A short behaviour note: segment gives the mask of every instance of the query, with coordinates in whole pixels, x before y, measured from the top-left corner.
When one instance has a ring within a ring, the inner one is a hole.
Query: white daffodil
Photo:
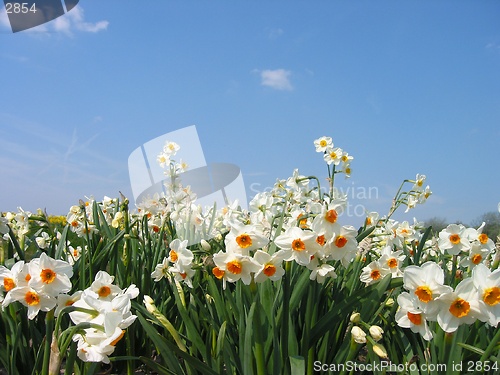
[[[432,332],[429,328],[427,322],[426,315],[421,308],[422,303],[416,297],[411,295],[407,292],[402,292],[397,298],[399,308],[395,315],[395,320],[400,327],[406,328],[410,328],[412,332],[418,333],[427,341],[431,340],[433,336]]]
[[[437,321],[440,327],[446,332],[454,332],[461,324],[472,324],[478,319],[482,321],[488,320],[486,314],[481,311],[478,298],[478,293],[472,278],[468,278],[461,281],[453,291],[444,294],[438,297],[436,301],[439,307],[437,313]]]
[[[445,250],[449,255],[457,255],[461,252],[470,250],[471,246],[466,234],[464,225],[458,224],[450,224],[444,229],[439,233],[438,247],[444,254]]]
[[[170,267],[170,263],[168,258],[164,256],[162,263],[157,264],[154,271],[151,274],[151,276],[154,280],[156,282],[160,281],[164,277],[168,279],[170,276],[168,269]]]
[[[249,251],[260,249],[267,245],[269,240],[255,224],[243,225],[233,220],[230,224],[231,228],[230,232],[226,235],[225,240],[226,250],[245,255],[249,255]]]
[[[325,152],[327,149],[332,148],[333,148],[333,145],[332,138],[330,137],[323,136],[313,141],[315,142],[314,143],[316,151],[317,152]]]
[[[485,264],[480,263],[472,270],[472,279],[478,292],[478,297],[481,310],[487,313],[488,323],[494,327],[496,327],[500,321],[500,269],[497,269],[493,272],[484,265]]]
[[[249,285],[252,278],[252,274],[256,273],[261,269],[261,265],[251,257],[231,252],[226,252],[220,251],[212,257],[219,271],[224,271],[223,276],[226,279],[230,282],[235,282],[241,279],[245,285]]]
[[[433,319],[437,311],[437,306],[435,303],[436,298],[446,293],[451,293],[452,289],[450,286],[444,285],[444,272],[436,263],[428,261],[421,266],[409,266],[404,269],[403,278],[404,287],[408,290],[410,294],[415,295],[419,301],[423,303],[423,310],[429,319]]]
[[[290,227],[282,234],[277,237],[274,242],[279,248],[287,252],[287,261],[294,260],[301,265],[308,265],[311,259],[320,248],[320,246],[316,241],[318,235],[313,231],[307,231],[297,227]]]
[[[257,250],[254,255],[254,260],[261,266],[260,270],[256,272],[254,278],[255,282],[262,282],[268,279],[276,281],[282,278],[285,273],[285,271],[282,266],[283,261],[287,256],[287,252],[282,250],[279,251],[271,255],[261,250]]]
[[[390,273],[389,267],[385,264],[383,264],[378,261],[373,261],[363,268],[359,279],[367,285],[369,285],[377,282]]]
[[[14,301],[18,301],[22,304],[28,308],[28,319],[33,320],[40,310],[46,312],[52,309],[56,306],[56,298],[48,295],[42,292],[39,292],[29,286],[24,286],[22,287],[17,287],[11,290],[6,296],[2,304],[2,308],[4,308]]]
[[[109,275],[106,271],[99,271],[95,276],[94,281],[87,290],[95,294],[98,298],[108,300],[112,299],[121,292],[121,289],[117,286],[113,284],[114,276]]]
[[[70,279],[73,274],[73,268],[68,262],[51,258],[47,254],[42,253],[39,258],[32,259],[29,264],[29,272],[31,277],[29,281],[29,286],[41,293],[54,297],[62,293],[66,293],[70,291],[72,286]]]

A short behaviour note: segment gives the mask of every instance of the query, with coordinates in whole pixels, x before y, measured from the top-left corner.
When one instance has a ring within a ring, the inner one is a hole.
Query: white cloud
[[[104,20],[94,23],[86,22],[84,18],[84,9],[78,5],[64,15],[46,23],[33,28],[27,29],[25,31],[37,34],[61,33],[72,36],[75,31],[84,32],[96,33],[107,29],[109,22]],[[5,10],[0,10],[0,27],[11,29],[10,24]]]
[[[261,83],[263,86],[267,86],[277,90],[286,90],[290,91],[294,89],[290,81],[291,71],[283,69],[277,69],[275,70],[264,70],[260,72],[261,78]]]

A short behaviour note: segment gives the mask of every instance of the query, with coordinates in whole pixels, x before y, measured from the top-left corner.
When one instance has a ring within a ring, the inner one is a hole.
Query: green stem
[[[289,323],[290,307],[289,305],[291,293],[290,279],[291,267],[291,262],[289,261],[285,263],[285,273],[283,277],[283,307],[281,321],[281,339],[282,359],[282,363],[284,367],[283,372],[284,375],[290,374],[291,370],[289,359],[288,348]]]
[[[491,354],[500,341],[500,329],[498,329],[495,335],[482,355],[479,362],[483,363],[488,360]]]
[[[52,339],[54,326],[54,308],[47,313],[45,321],[46,321],[46,334],[44,347],[43,360],[41,375],[49,375],[49,366],[51,350]]]

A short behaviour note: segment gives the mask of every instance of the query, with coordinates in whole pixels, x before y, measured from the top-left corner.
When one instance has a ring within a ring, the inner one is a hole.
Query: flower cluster
[[[113,284],[113,277],[103,271],[98,272],[92,285],[87,289],[68,295],[72,288],[70,279],[73,275],[73,268],[71,264],[65,261],[51,258],[45,253],[41,253],[40,257],[34,258],[30,262],[18,261],[9,269],[4,266],[0,266],[0,282],[1,288],[6,293],[2,302],[2,311],[6,309],[11,303],[18,302],[27,307],[27,318],[32,320],[41,312],[48,312],[54,310],[54,315],[58,316],[67,306],[72,306],[69,315],[73,324],[82,327],[71,337],[77,343],[78,357],[85,361],[109,363],[108,357],[114,350],[114,346],[123,335],[124,331],[137,317],[130,312],[131,305],[130,300],[138,296],[139,290],[133,285],[124,290]]]

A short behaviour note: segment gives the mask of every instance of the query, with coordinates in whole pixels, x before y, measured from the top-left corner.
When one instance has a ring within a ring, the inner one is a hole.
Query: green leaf
[[[290,356],[291,374],[292,375],[304,375],[305,373],[305,361],[303,357],[299,356]]]

